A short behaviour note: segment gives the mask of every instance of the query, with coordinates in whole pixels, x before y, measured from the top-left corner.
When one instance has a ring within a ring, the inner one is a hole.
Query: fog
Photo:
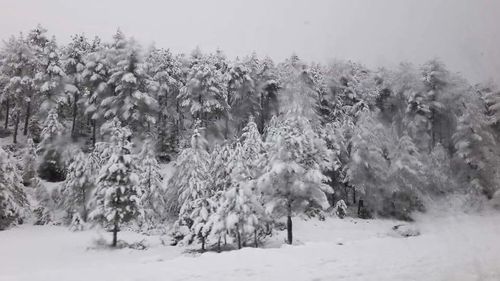
[[[490,0],[465,0],[413,1],[400,0],[356,1],[319,0],[305,1],[276,0],[272,1],[258,0],[247,1],[229,0],[208,1],[204,0],[171,1],[93,0],[82,1],[66,0],[39,1],[35,0],[0,1],[0,38],[7,39],[10,35],[33,28],[38,22],[43,25],[62,42],[67,42],[73,32],[84,33],[91,37],[97,34],[107,41],[119,26],[126,34],[133,36],[146,47],[152,44],[179,52],[189,52],[197,46],[208,52],[220,48],[230,57],[247,54],[253,51],[280,60],[294,52],[304,59],[323,62],[336,58],[359,61],[371,67],[393,65],[402,61],[420,63],[435,57],[441,58],[452,71],[460,72],[473,83],[489,79],[500,82],[500,1]]]

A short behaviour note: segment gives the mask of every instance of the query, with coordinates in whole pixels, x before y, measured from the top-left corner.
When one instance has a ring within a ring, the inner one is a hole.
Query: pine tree
[[[5,151],[0,146],[0,230],[3,230],[17,223],[22,223],[22,219],[26,214],[27,208],[29,205],[21,183],[21,176],[15,165],[15,160]]]
[[[62,192],[63,200],[62,204],[64,209],[71,215],[77,215],[79,220],[82,222],[87,222],[88,210],[87,205],[92,191],[95,187],[96,183],[96,174],[98,171],[94,165],[91,158],[81,151],[77,152],[68,168],[68,172],[64,184]]]
[[[256,76],[254,80],[257,83],[256,88],[260,95],[259,102],[260,100],[260,110],[257,121],[259,132],[263,133],[266,126],[273,116],[277,115],[279,110],[279,104],[278,95],[281,85],[279,84],[277,70],[271,58],[267,57],[257,65]]]
[[[230,166],[233,167],[231,173],[231,184],[225,192],[220,205],[217,211],[217,215],[219,227],[218,231],[220,236],[221,230],[228,231],[236,236],[238,244],[238,248],[242,248],[242,240],[248,235],[254,235],[255,246],[257,247],[257,232],[262,225],[262,221],[264,217],[264,209],[259,199],[259,194],[256,188],[256,182],[252,180],[250,168],[245,158],[245,152],[242,146],[238,143],[231,157]]]
[[[493,152],[495,147],[496,142],[493,134],[486,126],[488,122],[487,116],[478,114],[477,105],[470,101],[464,111],[463,115],[459,117],[457,127],[453,138],[457,156],[461,158],[469,168],[468,174],[468,184],[471,191],[484,194],[488,197],[492,196],[494,192],[493,183],[497,181],[499,176],[495,168],[499,163]]]
[[[212,56],[202,56],[196,63],[192,65],[187,76],[186,85],[182,88],[178,98],[180,101],[181,106],[188,108],[193,118],[200,119],[204,128],[217,117],[223,116],[229,107],[227,103],[227,94],[226,77],[221,69],[217,68],[216,61]]]
[[[110,227],[113,234],[112,248],[117,246],[117,234],[122,224],[135,220],[142,212],[140,199],[141,193],[138,176],[136,173],[137,168],[134,163],[134,158],[130,151],[132,145],[128,140],[131,134],[130,130],[126,127],[122,127],[120,122],[115,118],[113,122],[114,126],[110,140],[112,144],[112,153],[109,159],[101,169],[97,181],[97,186],[91,198],[91,210],[89,217],[94,221],[99,223],[105,227]]]
[[[209,155],[206,149],[206,141],[196,128],[191,140],[191,147],[184,149],[181,153],[176,161],[176,171],[171,180],[169,187],[174,190],[169,194],[177,194],[179,210],[178,221],[178,225],[185,225],[191,230],[191,238],[198,238],[202,245],[202,250],[205,250],[206,239],[211,230],[211,226],[209,223],[210,214],[214,211],[216,205],[211,199],[213,194],[208,185],[209,174],[208,173]]]
[[[251,174],[249,176],[253,179],[257,179],[261,172],[262,166],[266,163],[263,163],[263,157],[262,157],[265,152],[265,145],[262,139],[262,135],[258,131],[257,125],[254,120],[253,116],[250,116],[249,120],[246,126],[242,129],[242,133],[240,139],[242,147],[243,155],[243,160],[248,168]]]
[[[418,149],[411,138],[405,133],[399,140],[396,147],[391,152],[389,156],[391,163],[391,169],[390,171],[393,184],[396,184],[398,189],[409,190],[418,190],[418,188],[426,184],[422,180],[424,176],[422,172],[423,168],[423,163],[421,162]]]
[[[101,105],[104,109],[104,118],[108,119],[116,117],[124,124],[130,126],[134,129],[148,130],[149,126],[155,123],[155,118],[158,107],[157,101],[150,95],[148,87],[148,82],[149,78],[144,70],[139,52],[139,48],[133,40],[126,40],[124,36],[118,33],[115,37],[115,44],[107,51],[108,55],[108,64],[114,66],[110,71],[111,75],[107,83],[111,88],[113,94],[103,99]]]
[[[45,118],[51,110],[59,110],[59,105],[64,102],[64,80],[66,75],[64,72],[62,63],[60,59],[61,55],[55,40],[54,36],[45,46],[41,66],[41,72],[37,74],[36,79],[38,86],[38,88],[42,96],[42,102],[40,106],[40,112]]]
[[[183,84],[182,79],[183,75],[180,62],[169,50],[159,49],[152,49],[149,53],[145,61],[146,71],[151,78],[151,89],[154,94],[155,98],[158,102],[159,108],[157,120],[157,133],[158,137],[157,144],[157,150],[160,155],[160,159],[169,159],[171,154],[175,152],[178,144],[180,131],[179,124],[180,115],[177,97]]]
[[[214,225],[214,229],[212,232],[220,237],[227,232],[234,234],[238,242],[240,249],[242,244],[247,236],[254,236],[254,245],[258,246],[258,233],[262,226],[268,219],[264,211],[261,194],[257,187],[256,179],[260,176],[265,163],[265,158],[263,154],[265,150],[263,141],[253,117],[250,117],[250,121],[242,130],[242,134],[234,149],[227,144],[219,151],[211,166],[213,172],[211,172],[215,181],[221,184],[214,184],[211,186],[215,187],[216,193],[213,200],[218,202],[217,213],[213,215]]]
[[[482,100],[483,99],[486,105],[487,109],[488,120],[490,124],[494,126],[498,126],[500,122],[500,92],[495,85],[482,85],[478,91],[482,96]]]
[[[210,175],[212,175],[210,178],[210,186],[214,191],[217,195],[216,201],[218,200],[224,191],[230,186],[231,182],[231,177],[230,177],[232,166],[228,164],[231,158],[232,152],[232,144],[227,142],[220,145],[216,145],[211,154],[210,159]]]
[[[142,150],[137,159],[140,161],[139,169],[139,180],[142,196],[141,201],[143,205],[145,216],[146,228],[149,229],[162,225],[167,216],[166,207],[166,197],[165,190],[163,186],[163,177],[161,174],[160,167],[155,157],[153,148],[150,141],[147,141],[144,145]]]
[[[30,113],[32,95],[35,87],[34,74],[34,68],[36,68],[36,58],[26,41],[21,34],[18,38],[12,37],[6,42],[2,52],[2,59],[0,65],[0,76],[3,86],[1,98],[3,103],[6,104],[5,129],[9,122],[10,113],[14,120],[14,125],[13,142],[17,144],[17,139],[19,124],[23,115],[23,108],[26,107],[24,114],[28,121]],[[25,122],[25,135],[27,131],[27,122]]]
[[[443,115],[445,108],[444,104],[442,103],[444,92],[449,82],[449,75],[443,64],[437,60],[432,60],[422,65],[422,79],[424,86],[422,94],[423,101],[422,106],[425,111],[425,116],[429,123],[429,131],[430,137],[429,152],[437,142],[442,140],[440,124],[445,119]]]
[[[69,95],[69,97],[71,104],[71,111],[72,121],[71,134],[74,138],[79,133],[80,125],[77,123],[83,121],[78,119],[82,116],[81,104],[80,100],[85,91],[85,82],[83,74],[85,70],[85,58],[90,51],[92,46],[84,35],[74,35],[71,42],[66,47],[64,50],[64,58],[63,62],[64,68],[66,74],[67,84],[64,91]]]
[[[58,145],[64,132],[64,128],[58,119],[58,115],[55,110],[49,111],[49,113],[44,123],[41,135],[41,142],[39,143],[37,152],[41,154],[42,161],[38,170],[40,177],[49,181],[61,181],[65,179],[65,167],[62,158],[61,152],[61,147]]]
[[[229,73],[230,79],[228,82],[228,104],[231,110],[228,113],[226,117],[226,130],[225,134],[226,140],[229,136],[230,127],[229,120],[230,120],[235,130],[235,134],[238,134],[250,116],[257,116],[260,111],[260,104],[259,95],[256,88],[256,84],[253,79],[251,69],[241,62],[237,62],[230,68]]]
[[[226,237],[227,229],[224,222],[224,217],[221,216],[220,212],[223,202],[224,193],[226,192],[231,185],[232,180],[231,173],[233,167],[230,163],[233,151],[232,144],[228,142],[226,142],[221,145],[216,145],[212,151],[210,159],[209,172],[210,175],[209,180],[209,186],[212,190],[212,200],[216,205],[216,211],[211,215],[210,219],[213,224],[211,232],[214,235],[219,238],[218,244],[220,250],[220,240]]]
[[[317,204],[323,208],[328,208],[326,193],[331,193],[331,187],[325,184],[329,179],[321,173],[331,165],[332,153],[327,147],[325,143],[312,128],[311,124],[307,118],[291,112],[279,118],[274,118],[269,126],[266,141],[268,148],[269,159],[262,175],[259,179],[259,184],[263,189],[269,210],[279,216],[287,216],[287,243],[292,244],[292,218],[293,212],[302,211],[305,205],[313,203]]]
[[[33,186],[33,180],[35,180],[37,175],[36,168],[37,170],[37,158],[36,147],[32,139],[30,137],[27,141],[25,150],[23,158],[23,171],[22,175],[23,183],[26,186]]]
[[[88,117],[91,124],[91,135],[92,147],[96,146],[97,138],[97,130],[98,126],[104,117],[104,109],[101,105],[101,101],[110,94],[110,88],[107,84],[110,74],[110,70],[111,66],[106,58],[106,49],[100,42],[99,36],[93,40],[90,53],[84,58],[85,68],[82,73],[86,88],[86,90],[83,94],[82,101],[85,109],[84,114]]]
[[[47,36],[47,29],[40,25],[38,25],[28,33],[26,40],[27,45],[31,51],[33,57],[33,61],[31,65],[31,69],[32,73],[30,77],[33,79],[31,90],[26,92],[27,97],[26,100],[26,110],[23,135],[27,135],[28,131],[34,136],[31,130],[33,128],[30,124],[31,119],[41,118],[43,122],[47,112],[40,112],[41,105],[44,101],[44,96],[40,88],[44,84],[46,77],[46,67],[48,63],[48,56],[47,49],[49,41],[50,41]]]
[[[430,155],[424,160],[424,169],[428,183],[426,190],[432,195],[442,195],[447,193],[456,191],[460,188],[458,184],[459,180],[453,176],[452,162],[449,153],[441,144],[437,144],[434,148]]]
[[[423,211],[421,200],[422,193],[426,191],[425,187],[429,185],[428,181],[424,172],[423,166],[418,149],[411,138],[407,134],[403,134],[399,139],[389,155],[390,161],[390,167],[389,171],[390,175],[388,181],[392,188],[386,188],[385,193],[381,193],[385,197],[382,205],[382,209],[379,214],[394,217],[403,220],[412,220],[411,215],[413,211]]]
[[[346,175],[346,181],[353,185],[355,189],[362,194],[364,202],[373,209],[379,208],[382,204],[381,194],[389,192],[392,193],[394,187],[388,181],[390,166],[390,149],[393,147],[387,141],[387,137],[391,135],[390,131],[386,129],[383,125],[379,124],[375,114],[365,110],[361,115],[356,127],[354,129],[350,149],[350,157],[345,169]]]

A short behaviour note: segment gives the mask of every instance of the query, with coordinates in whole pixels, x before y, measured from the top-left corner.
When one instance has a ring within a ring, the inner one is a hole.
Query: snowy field
[[[306,221],[296,218],[295,227],[296,246],[284,245],[285,233],[279,233],[268,240],[265,248],[248,248],[220,253],[209,252],[202,254],[194,253],[183,247],[162,246],[159,237],[145,237],[132,233],[120,233],[122,239],[130,243],[146,239],[149,249],[145,250],[119,249],[120,250],[95,249],[95,240],[101,238],[110,239],[110,234],[91,230],[83,232],[70,232],[67,228],[54,226],[22,226],[0,233],[0,280],[5,281],[83,280],[88,281],[105,281],[204,280],[381,280],[385,281],[400,280],[448,280],[452,281],[469,280],[500,280],[500,214],[450,216],[438,218],[426,216],[420,217],[414,226],[421,232],[420,236],[404,238],[396,234],[391,227],[401,222],[385,220],[329,219],[324,222],[313,220]]]

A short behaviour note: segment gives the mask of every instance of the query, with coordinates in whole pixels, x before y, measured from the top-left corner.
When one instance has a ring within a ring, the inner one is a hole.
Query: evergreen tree
[[[429,123],[428,128],[430,136],[429,152],[437,142],[442,140],[442,136],[439,135],[441,131],[440,124],[444,119],[443,113],[445,108],[442,102],[444,93],[443,93],[448,86],[449,81],[448,72],[440,61],[436,60],[431,60],[422,66],[422,79],[424,86],[423,92],[418,94],[421,94],[422,101],[420,105],[428,123]]]
[[[257,116],[260,111],[260,102],[258,93],[256,88],[256,84],[253,79],[251,69],[245,64],[241,62],[237,62],[229,69],[229,75],[230,79],[228,82],[228,104],[231,110],[228,113],[226,117],[226,122],[225,139],[229,137],[230,128],[229,119],[235,130],[235,134],[239,133],[250,116]]]
[[[453,192],[459,190],[458,179],[453,176],[452,162],[450,156],[448,152],[442,145],[438,144],[434,148],[430,155],[423,161],[425,175],[428,183],[427,191],[432,195],[436,196],[445,194]]]
[[[59,105],[64,102],[64,80],[66,75],[64,72],[62,63],[60,59],[61,55],[55,40],[55,36],[45,44],[44,53],[41,63],[41,72],[37,73],[36,79],[42,98],[42,102],[40,106],[40,112],[43,117],[47,117],[49,112],[53,110],[59,110]]]
[[[32,139],[30,138],[29,138],[26,143],[26,147],[23,158],[23,171],[22,175],[23,183],[26,186],[33,186],[33,182],[36,178],[37,174],[36,169],[37,171],[37,158],[36,147]]]
[[[273,116],[277,115],[279,110],[278,92],[281,87],[278,80],[277,70],[271,58],[267,57],[257,65],[256,76],[254,80],[257,84],[256,86],[257,90],[260,95],[259,102],[260,100],[260,110],[257,121],[259,132],[263,133],[266,126]]]
[[[162,181],[163,181],[163,177],[161,174],[160,167],[155,157],[153,148],[150,141],[147,141],[144,145],[142,150],[137,159],[140,161],[139,169],[139,180],[142,196],[141,200],[144,208],[145,216],[146,228],[149,229],[157,227],[163,223],[167,216],[166,207],[166,196]]]
[[[400,189],[415,190],[426,184],[422,181],[424,176],[422,172],[423,170],[423,164],[420,159],[419,151],[409,136],[405,134],[399,140],[396,147],[392,149],[390,154],[391,168],[390,172],[392,176],[392,184],[394,184]]]
[[[83,121],[78,119],[82,116],[81,104],[80,100],[85,91],[85,82],[83,74],[85,70],[85,58],[90,51],[92,46],[84,35],[74,35],[71,42],[66,47],[64,50],[64,59],[63,64],[67,80],[67,84],[64,91],[68,94],[71,104],[71,111],[72,121],[71,134],[74,138],[79,133],[80,125],[76,123]]]
[[[34,69],[36,66],[36,58],[26,40],[21,36],[17,38],[12,37],[6,42],[2,52],[2,57],[0,65],[0,77],[2,81],[3,88],[1,97],[2,101],[6,106],[5,128],[7,128],[9,121],[9,114],[13,116],[14,123],[13,143],[17,143],[17,139],[19,124],[24,113],[27,121],[30,115],[31,101],[35,85],[34,78]],[[27,131],[27,122],[25,122],[25,135]],[[26,107],[25,111],[22,109]]]
[[[308,119],[291,112],[283,117],[273,119],[268,129],[266,140],[268,148],[269,160],[259,181],[267,200],[267,208],[279,216],[287,216],[287,243],[292,244],[292,218],[293,212],[302,211],[307,205],[312,203],[317,204],[323,208],[328,208],[326,193],[331,193],[331,187],[325,184],[329,179],[322,174],[322,170],[327,169],[330,165],[331,156],[332,152],[326,147],[326,143],[314,131]]]
[[[187,238],[198,238],[202,245],[202,250],[205,250],[206,239],[211,230],[211,226],[208,220],[216,205],[211,199],[212,193],[208,185],[209,174],[208,173],[209,155],[206,149],[206,141],[196,128],[191,140],[191,147],[184,149],[181,153],[176,161],[176,171],[171,180],[169,187],[174,190],[173,194],[177,194],[179,210],[178,221],[178,225],[185,225],[191,230],[191,236]]]
[[[26,214],[26,210],[29,205],[21,183],[21,176],[15,165],[15,160],[5,151],[0,146],[0,230],[3,230],[17,223],[22,223],[23,218]]]
[[[220,249],[220,240],[226,235],[227,229],[224,222],[224,218],[220,213],[222,206],[224,194],[231,185],[232,180],[231,176],[231,172],[233,168],[230,161],[232,156],[233,151],[232,144],[228,142],[226,142],[221,145],[216,145],[212,151],[210,159],[209,172],[210,175],[209,179],[209,186],[212,190],[212,200],[217,205],[216,210],[211,216],[210,219],[213,224],[213,228],[210,232],[219,238],[218,245]]]
[[[486,104],[487,110],[486,114],[487,114],[489,123],[494,126],[498,127],[500,119],[500,90],[496,89],[495,85],[484,85],[477,90],[482,96],[482,98]]]
[[[187,78],[186,85],[182,88],[178,98],[180,101],[181,106],[188,108],[192,117],[201,120],[202,126],[207,127],[216,117],[220,117],[227,111],[229,107],[227,103],[227,94],[226,77],[222,71],[216,67],[216,60],[209,56],[204,56],[191,66]]]
[[[262,139],[262,137],[258,130],[257,125],[254,120],[253,116],[250,116],[249,120],[246,126],[242,129],[242,133],[240,139],[242,147],[242,159],[248,170],[252,174],[248,175],[253,179],[258,178],[265,163],[263,156],[265,152],[265,145]]]
[[[224,191],[230,186],[231,182],[231,178],[230,176],[232,167],[229,163],[232,153],[232,144],[227,142],[220,145],[216,145],[211,154],[210,161],[210,175],[212,175],[209,180],[210,180],[210,186],[214,191],[216,195],[216,201],[220,198]]]
[[[238,143],[231,158],[230,164],[233,168],[231,172],[231,184],[225,192],[220,205],[217,211],[218,225],[216,229],[220,236],[221,230],[230,232],[235,235],[238,243],[238,248],[242,248],[242,240],[248,235],[254,235],[254,241],[256,248],[258,243],[257,236],[257,231],[263,225],[262,221],[264,217],[264,209],[259,199],[260,197],[256,187],[256,182],[252,179],[248,164],[245,158],[245,152],[242,146]]]
[[[49,41],[47,33],[47,29],[39,24],[34,29],[30,30],[26,39],[26,42],[33,56],[33,62],[31,66],[33,84],[31,91],[27,91],[26,110],[23,135],[27,135],[28,131],[34,136],[32,130],[34,126],[30,126],[31,119],[38,119],[40,116],[43,122],[47,112],[40,112],[41,105],[44,101],[44,96],[40,88],[44,84],[46,77],[46,68],[48,64],[48,56],[47,49]]]
[[[64,127],[59,121],[58,115],[55,110],[51,110],[48,115],[43,125],[43,129],[41,135],[41,142],[39,143],[37,152],[41,153],[42,160],[38,170],[40,177],[49,181],[53,181],[55,182],[65,180],[65,167],[62,158],[62,153],[60,145],[61,138],[64,132]]]
[[[72,216],[76,215],[81,222],[87,222],[88,210],[87,205],[92,191],[95,187],[96,183],[96,174],[98,171],[93,163],[91,158],[81,151],[77,152],[68,168],[68,172],[64,184],[62,192],[63,200],[62,204],[64,209]]]
[[[469,168],[467,172],[468,176],[468,185],[472,192],[482,193],[489,197],[493,196],[495,183],[493,182],[498,182],[499,175],[495,167],[500,164],[495,156],[496,141],[492,132],[486,126],[488,122],[487,116],[479,114],[477,108],[478,104],[470,102],[464,110],[463,115],[459,117],[456,131],[453,137],[457,156],[461,158]]]
[[[148,77],[143,68],[139,52],[139,48],[133,40],[126,40],[119,32],[115,37],[115,44],[107,51],[109,64],[114,66],[110,71],[111,75],[107,83],[111,88],[113,94],[103,99],[101,105],[104,109],[104,118],[109,119],[116,117],[124,124],[130,126],[134,129],[147,130],[155,121],[156,112],[158,109],[157,101],[150,95],[148,87]]]
[[[158,137],[157,144],[157,150],[160,154],[161,159],[168,159],[170,154],[175,152],[178,145],[180,130],[180,126],[179,122],[180,118],[179,105],[177,97],[183,84],[182,79],[183,75],[180,62],[169,50],[159,49],[154,49],[149,52],[145,62],[147,68],[147,72],[151,79],[151,89],[154,94],[159,106],[157,121],[157,133]]]
[[[134,162],[134,158],[130,151],[131,145],[129,138],[131,134],[130,130],[126,127],[122,127],[120,122],[115,118],[113,122],[113,129],[110,140],[112,147],[112,153],[109,159],[101,169],[97,181],[97,185],[91,199],[91,211],[89,215],[92,220],[99,223],[105,227],[109,227],[113,233],[112,247],[117,247],[117,235],[121,225],[135,220],[142,212],[140,198],[142,194],[139,185],[139,181]]]
[[[110,88],[107,84],[110,74],[110,70],[111,66],[106,59],[105,47],[100,42],[100,40],[97,36],[92,43],[91,50],[89,54],[84,58],[85,68],[82,73],[83,78],[85,82],[86,90],[83,94],[82,102],[84,105],[85,110],[84,114],[88,117],[91,124],[91,135],[92,147],[96,146],[97,138],[97,130],[98,126],[104,117],[104,109],[101,105],[101,101],[110,94]]]
[[[388,181],[390,166],[390,157],[389,157],[393,142],[387,142],[387,137],[391,136],[390,131],[386,129],[383,125],[379,124],[375,114],[367,111],[361,114],[351,140],[350,157],[346,167],[346,181],[353,185],[361,194],[368,208],[375,209],[382,207],[383,194],[392,193],[394,188]]]

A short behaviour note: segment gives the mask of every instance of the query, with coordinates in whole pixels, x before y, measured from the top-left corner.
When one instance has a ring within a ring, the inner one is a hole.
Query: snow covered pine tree
[[[90,218],[95,221],[106,227],[110,227],[113,234],[112,247],[117,247],[117,234],[122,224],[129,222],[137,218],[142,212],[140,199],[141,193],[139,186],[139,179],[136,173],[137,169],[134,163],[134,159],[131,153],[131,144],[129,140],[131,133],[127,127],[122,127],[121,123],[116,117],[113,121],[110,149],[111,155],[106,164],[102,167],[98,177],[96,190],[95,190],[91,199],[91,209]]]

